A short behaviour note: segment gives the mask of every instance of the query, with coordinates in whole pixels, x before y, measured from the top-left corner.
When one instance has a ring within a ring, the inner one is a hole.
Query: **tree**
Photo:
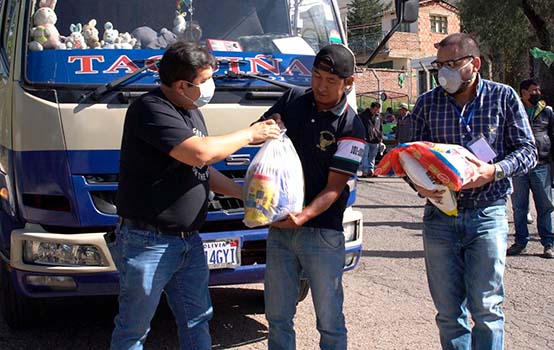
[[[382,35],[381,20],[382,13],[385,7],[380,0],[354,0],[348,5],[347,22],[347,28],[350,48],[357,54],[366,54],[378,45]]]
[[[552,50],[552,33],[554,33],[554,19],[551,15],[554,4],[554,0],[489,0],[485,2],[480,0],[460,0],[458,4],[462,20],[464,31],[475,34],[479,40],[483,59],[488,70],[484,71],[486,77],[518,87],[520,81],[531,76],[538,76],[546,96],[550,103],[554,102],[554,86],[552,86],[552,75],[548,78],[543,75],[547,67],[539,61],[530,59],[529,50],[537,46],[544,50]]]

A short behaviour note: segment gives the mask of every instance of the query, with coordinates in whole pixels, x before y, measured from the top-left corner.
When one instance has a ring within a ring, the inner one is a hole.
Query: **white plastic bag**
[[[297,213],[302,210],[304,198],[304,180],[301,162],[290,139],[283,133],[280,138],[266,141],[254,158],[247,171],[243,188],[244,214],[244,222],[246,226],[253,227],[266,225],[283,219],[290,213]]]

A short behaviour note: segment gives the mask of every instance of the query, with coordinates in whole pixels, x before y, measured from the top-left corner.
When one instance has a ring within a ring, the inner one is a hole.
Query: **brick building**
[[[356,75],[357,93],[369,93],[373,96],[378,96],[378,92],[385,92],[387,96],[399,102],[415,103],[417,96],[433,87],[435,72],[429,63],[435,59],[436,51],[434,43],[438,42],[449,34],[460,31],[460,18],[458,8],[452,4],[452,1],[434,0],[422,0],[419,5],[419,17],[417,22],[409,24],[402,24],[399,29],[390,39],[383,50],[376,57],[369,67],[359,69]],[[396,15],[393,6],[391,11],[383,13],[381,24],[383,34],[389,31],[396,22]],[[364,61],[368,56],[367,52],[356,52],[360,62]],[[343,5],[341,9],[346,17],[347,7]]]

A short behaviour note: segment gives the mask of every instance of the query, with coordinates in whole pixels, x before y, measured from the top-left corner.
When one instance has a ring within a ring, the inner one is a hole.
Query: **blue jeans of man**
[[[375,160],[379,150],[379,144],[377,143],[366,143],[364,149],[364,153],[363,155],[361,168],[363,173],[373,172],[375,168]]]
[[[543,246],[554,244],[554,237],[552,225],[552,214],[554,210],[554,206],[552,202],[552,181],[550,164],[540,164],[526,174],[512,177],[514,191],[511,197],[514,215],[515,237],[515,242],[525,248],[529,240],[529,231],[527,221],[527,213],[529,209],[529,191],[532,192],[537,214],[537,229]]]
[[[316,326],[320,334],[320,348],[326,350],[345,350],[347,346],[347,341],[345,321],[342,309],[344,300],[342,285],[342,279],[345,255],[345,244],[343,232],[329,229],[302,227],[298,229],[285,229],[271,228],[267,240],[267,256],[265,278],[265,311],[269,326],[268,345],[270,350],[291,350],[296,349],[295,333],[293,323],[300,284],[300,276],[307,277],[311,290],[317,321]]]
[[[114,243],[109,244],[109,248],[119,273],[120,286],[119,303],[119,313],[115,319],[115,328],[112,335],[111,350],[138,350],[142,349],[150,328],[150,324],[159,303],[162,291],[165,291],[169,305],[175,317],[178,328],[180,350],[211,350],[211,340],[208,323],[212,315],[212,307],[208,287],[209,272],[204,253],[202,240],[197,233],[184,239],[179,236],[166,235],[151,231],[140,230],[123,224],[119,229]]]
[[[499,205],[469,209],[460,209],[457,216],[447,216],[429,203],[425,206],[423,222],[423,239],[427,277],[430,290],[437,311],[436,320],[439,330],[442,348],[446,350],[500,350],[504,348],[504,315],[501,307],[504,297],[503,277],[507,243],[508,224],[506,216],[506,205]],[[475,326],[470,330],[467,312],[471,313]]]

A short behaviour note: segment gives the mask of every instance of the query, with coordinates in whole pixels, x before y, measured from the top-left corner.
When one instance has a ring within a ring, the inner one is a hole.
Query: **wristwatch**
[[[505,172],[501,166],[497,163],[495,165],[494,163],[495,169],[494,176],[494,180],[497,181],[504,179],[506,176]]]

